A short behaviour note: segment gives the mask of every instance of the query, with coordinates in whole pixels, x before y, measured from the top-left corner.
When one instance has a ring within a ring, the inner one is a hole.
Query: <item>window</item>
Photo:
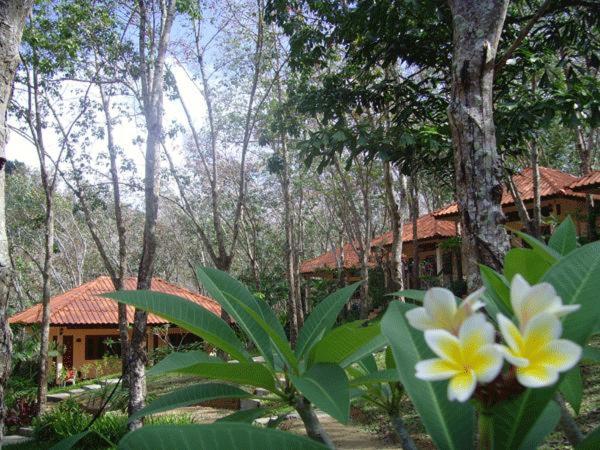
[[[85,360],[98,360],[105,356],[120,356],[121,352],[119,337],[118,335],[89,335],[85,337]]]

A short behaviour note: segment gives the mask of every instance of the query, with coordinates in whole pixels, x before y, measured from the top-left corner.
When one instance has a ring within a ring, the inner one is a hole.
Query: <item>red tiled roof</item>
[[[56,296],[50,300],[52,325],[118,325],[118,309],[116,301],[99,295],[115,291],[111,279],[107,276],[101,276],[96,279],[64,293]],[[159,278],[152,278],[151,290],[185,298],[201,306],[217,315],[221,313],[220,305],[214,300],[167,282]],[[41,322],[42,304],[37,304],[9,318],[9,324],[33,324]],[[153,314],[148,314],[148,325],[163,325],[169,322]],[[129,276],[125,281],[125,290],[135,290],[137,279]],[[132,323],[133,319],[134,308],[127,306],[128,321]]]
[[[447,238],[456,236],[456,230],[454,222],[443,220],[436,220],[430,213],[419,218],[417,223],[418,233],[418,239],[422,240],[436,238]],[[300,272],[306,274],[325,269],[337,269],[336,253],[339,257],[340,249],[325,253],[315,258],[302,262]],[[358,256],[351,243],[344,245],[344,269],[358,268],[360,264]],[[371,247],[380,247],[391,245],[393,238],[391,231],[374,238],[371,242]],[[410,222],[403,225],[402,242],[411,242],[413,239],[412,226]],[[375,265],[375,261],[372,261],[371,265]]]
[[[556,196],[583,198],[584,195],[571,189],[571,185],[577,181],[577,177],[573,175],[554,169],[544,167],[540,167],[540,194],[541,198]],[[532,168],[526,168],[521,173],[513,175],[512,179],[523,201],[530,201],[534,199],[533,190]],[[432,213],[437,219],[454,216],[458,214],[458,205],[456,202]],[[503,190],[501,202],[502,206],[508,206],[514,204],[514,200],[507,188],[503,185]]]
[[[577,180],[568,187],[573,190],[578,192],[591,190],[600,188],[600,171],[592,171],[591,173]]]

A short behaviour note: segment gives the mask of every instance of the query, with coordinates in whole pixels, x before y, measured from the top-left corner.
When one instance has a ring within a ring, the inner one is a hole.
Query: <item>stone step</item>
[[[20,427],[18,430],[18,434],[22,436],[28,437],[32,437],[34,436],[34,432],[33,427]]]
[[[102,380],[101,379],[100,384],[105,385],[113,385],[118,383],[119,381],[119,379],[113,378],[112,379],[108,379]]]
[[[54,403],[62,401],[68,399],[71,395],[67,392],[59,392],[61,393],[56,393],[47,395],[47,401],[50,402]]]
[[[84,389],[80,388],[76,388],[68,391],[69,394],[74,395],[78,395],[83,393],[86,392]]]
[[[90,385],[86,385],[82,386],[82,389],[90,391],[91,390],[98,390],[102,388],[103,387],[99,384],[88,384]]]
[[[31,437],[18,435],[11,435],[7,436],[4,436],[1,441],[0,444],[2,447],[7,446],[7,447],[11,445],[22,444],[34,441],[35,440]]]

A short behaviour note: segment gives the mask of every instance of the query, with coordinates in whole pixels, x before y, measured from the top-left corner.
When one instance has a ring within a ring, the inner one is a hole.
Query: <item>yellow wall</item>
[[[60,335],[65,336],[73,336],[73,368],[78,371],[78,378],[82,377],[81,370],[86,365],[90,366],[87,374],[87,378],[92,378],[96,376],[94,365],[102,360],[87,360],[85,357],[85,337],[94,335],[111,336],[115,341],[119,341],[118,328],[80,328],[58,327],[51,326],[50,331],[50,341],[56,336],[59,344],[63,341]],[[149,351],[153,350],[153,342],[152,329],[149,327],[148,332],[147,343]],[[182,332],[178,327],[173,327],[169,329],[170,333]],[[106,368],[105,372],[115,373],[115,368]],[[159,338],[158,346],[165,345]],[[63,358],[58,358],[59,363]]]

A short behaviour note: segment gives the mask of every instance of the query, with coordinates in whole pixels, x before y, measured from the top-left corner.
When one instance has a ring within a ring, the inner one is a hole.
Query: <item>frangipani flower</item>
[[[563,339],[558,339],[562,333],[562,325],[558,318],[553,314],[546,312],[537,315],[527,322],[522,334],[514,323],[502,314],[498,314],[498,321],[499,327],[507,346],[497,345],[498,349],[502,352],[507,360],[516,367],[517,380],[524,386],[534,388],[549,386],[557,382],[560,372],[564,372],[575,366],[581,357],[582,351],[581,347],[573,342]]]
[[[484,305],[479,299],[483,292],[484,288],[479,289],[471,294],[457,306],[455,297],[453,293],[447,289],[441,288],[431,288],[425,294],[423,303],[424,307],[414,308],[406,313],[406,317],[411,326],[422,331],[438,329],[446,330],[457,336],[462,323],[471,315]]]
[[[448,390],[448,399],[463,402],[469,399],[475,390],[477,383],[489,383],[497,377],[503,365],[502,354],[494,344],[495,329],[486,319],[483,314],[478,313],[467,318],[460,327],[458,337],[451,334],[445,330],[429,330],[425,332],[425,339],[428,345],[439,358],[430,359],[419,362],[416,366],[416,377],[428,381],[435,381],[449,379]]]
[[[544,313],[549,313],[557,317],[561,317],[578,309],[580,305],[563,305],[562,300],[557,294],[553,286],[548,283],[541,283],[531,286],[520,274],[516,274],[513,278],[511,284],[511,301],[512,307],[520,325],[521,330],[524,330],[530,320],[539,314]]]

